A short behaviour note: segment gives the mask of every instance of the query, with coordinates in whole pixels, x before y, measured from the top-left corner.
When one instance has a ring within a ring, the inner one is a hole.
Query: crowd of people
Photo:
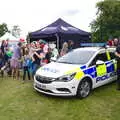
[[[114,47],[118,46],[119,43],[120,45],[120,39],[116,38],[112,39],[110,39],[107,41],[107,45],[111,47],[113,47],[114,45]]]
[[[52,60],[50,59],[55,60],[59,57],[64,55],[73,49],[73,47],[74,43],[70,39],[68,42],[64,42],[61,50],[59,52],[55,44],[49,44],[45,41],[44,40],[40,40],[36,42],[34,42],[27,44],[23,44],[20,42],[11,50],[9,46],[9,41],[7,40],[3,40],[1,44],[0,51],[0,72],[2,77],[4,77],[4,73],[8,75],[13,77],[13,79],[15,79],[19,80],[20,78],[20,74],[22,73],[22,80],[25,81],[28,75],[28,80],[31,80],[32,77],[32,80],[34,76],[37,69],[42,66],[49,63]],[[21,71],[22,69],[22,72],[19,72]]]

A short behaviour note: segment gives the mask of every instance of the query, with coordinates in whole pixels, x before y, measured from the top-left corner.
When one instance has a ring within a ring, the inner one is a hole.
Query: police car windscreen
[[[88,51],[84,50],[80,50],[76,51],[72,51],[65,55],[59,58],[56,62],[62,63],[75,64],[85,64],[90,60],[93,55],[94,55],[95,51],[91,51],[87,50]]]

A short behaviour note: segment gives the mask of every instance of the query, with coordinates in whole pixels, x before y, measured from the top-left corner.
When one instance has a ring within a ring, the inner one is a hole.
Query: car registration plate
[[[46,85],[38,84],[37,83],[37,87],[42,89],[46,89]]]

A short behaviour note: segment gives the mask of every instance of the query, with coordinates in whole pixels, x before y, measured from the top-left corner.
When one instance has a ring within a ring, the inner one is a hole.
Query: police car
[[[88,96],[93,89],[111,82],[117,79],[116,68],[117,70],[117,63],[115,59],[115,48],[109,48],[91,47],[85,47],[81,48],[77,48],[63,56],[54,62],[52,62],[38,69],[34,77],[34,86],[35,90],[39,91],[39,92],[51,95],[58,96],[75,96],[75,95],[81,98],[84,98]]]

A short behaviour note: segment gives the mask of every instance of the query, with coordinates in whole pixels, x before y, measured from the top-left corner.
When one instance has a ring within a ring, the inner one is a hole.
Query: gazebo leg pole
[[[57,33],[56,32],[57,44],[57,48],[59,51],[59,37]]]

